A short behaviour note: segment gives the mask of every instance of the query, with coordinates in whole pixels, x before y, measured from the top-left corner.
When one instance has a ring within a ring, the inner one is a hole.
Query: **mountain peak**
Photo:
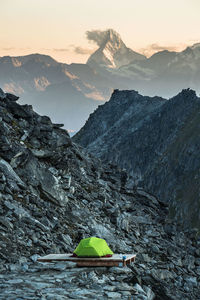
[[[98,44],[99,48],[89,57],[87,64],[92,65],[109,68],[118,68],[129,63],[133,61],[145,59],[145,56],[138,53],[127,47],[123,41],[120,36],[114,29],[109,29],[105,31],[96,31],[88,32],[89,39],[94,41]]]
[[[106,30],[105,39],[101,46],[102,47],[106,46],[107,43],[112,43],[116,48],[121,46],[122,44],[125,45],[122,40],[120,35],[114,30],[113,29],[108,29],[107,32]]]
[[[191,46],[189,46],[184,50],[180,53],[180,56],[184,58],[185,60],[186,58],[191,60],[195,59],[199,60],[200,56],[200,43],[196,43]]]
[[[36,53],[32,53],[34,54],[30,54],[23,56],[5,56],[1,58],[0,57],[0,62],[6,64],[10,64],[14,66],[15,67],[20,67],[25,64],[31,62],[48,65],[57,65],[58,63],[57,61],[50,56],[48,55]]]
[[[193,50],[198,48],[199,50],[200,48],[200,42],[193,44],[190,48],[194,49]]]
[[[192,99],[193,98],[197,98],[197,96],[195,90],[194,90],[190,88],[186,88],[188,89],[183,89],[177,96],[187,97],[188,98]]]

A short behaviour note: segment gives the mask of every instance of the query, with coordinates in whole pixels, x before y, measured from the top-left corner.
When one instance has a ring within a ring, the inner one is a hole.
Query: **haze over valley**
[[[31,104],[38,112],[50,115],[54,121],[64,123],[66,129],[73,132],[79,130],[84,124],[88,117],[98,106],[109,100],[111,94],[114,89],[132,89],[137,90],[144,95],[156,96],[161,96],[166,98],[171,97],[184,88],[194,88],[199,94],[200,66],[200,43],[197,43],[181,52],[171,52],[167,50],[159,51],[148,58],[141,54],[134,51],[126,46],[118,33],[112,29],[104,31],[99,30],[88,32],[89,38],[94,40],[98,45],[98,49],[90,56],[86,64],[80,64],[76,63],[68,64],[60,63],[49,56],[40,54],[32,54],[25,56],[14,57],[8,56],[0,58],[0,84],[5,91],[19,95],[21,99],[20,102]]]

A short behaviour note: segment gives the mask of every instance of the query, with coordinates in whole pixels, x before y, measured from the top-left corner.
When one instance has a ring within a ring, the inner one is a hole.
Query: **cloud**
[[[70,50],[67,48],[54,48],[53,51],[60,52],[67,52]]]
[[[196,43],[200,43],[200,38],[198,39],[190,39],[189,41],[190,45],[191,43],[192,45]]]
[[[3,49],[1,50],[8,51],[15,50],[15,47],[5,47],[0,49]]]
[[[157,51],[169,50],[170,51],[176,51],[177,47],[178,46],[162,46],[158,44],[154,43],[154,44],[149,45],[149,49],[151,49]]]
[[[78,54],[85,55],[92,54],[94,51],[94,49],[84,48],[79,46],[75,46],[73,50],[74,52]]]
[[[167,46],[156,44],[158,43],[154,43],[147,46],[148,47],[138,49],[138,51],[148,57],[152,55],[157,52],[166,50],[174,52],[172,51],[176,51],[175,52],[181,51],[188,45],[184,44],[172,45]]]
[[[30,50],[31,48],[27,46],[28,47],[19,48],[19,50]]]
[[[88,40],[93,42],[97,44],[98,46],[102,46],[101,45],[105,39],[108,33],[108,30],[103,31],[97,30],[91,30],[93,31],[88,31],[86,32],[86,36]]]
[[[76,46],[76,45],[71,44],[67,46],[69,47],[67,48],[55,48],[51,49],[47,48],[43,48],[41,49],[46,51],[63,52],[73,52],[77,54],[86,55],[93,53],[96,50],[94,49],[88,48],[84,48],[80,46]]]
[[[1,50],[6,51],[19,50],[28,50],[32,48],[28,47],[18,48],[14,47],[2,47],[1,49],[0,47]]]

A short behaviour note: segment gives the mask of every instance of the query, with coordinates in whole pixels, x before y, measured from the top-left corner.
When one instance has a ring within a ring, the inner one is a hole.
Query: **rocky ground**
[[[47,116],[40,116],[33,111],[31,106],[21,106],[16,103],[18,97],[0,92],[0,218],[0,299],[136,299],[199,299],[200,285],[200,252],[199,247],[200,243],[195,231],[182,232],[168,218],[168,208],[163,202],[139,188],[130,189],[126,186],[127,178],[126,172],[108,164],[103,164],[72,142],[67,132],[60,128],[61,124],[53,124]],[[137,253],[136,263],[130,267],[122,268],[76,268],[72,263],[37,263],[37,255],[72,252],[77,245],[80,239],[89,236],[96,236],[105,239],[112,250],[116,253]]]

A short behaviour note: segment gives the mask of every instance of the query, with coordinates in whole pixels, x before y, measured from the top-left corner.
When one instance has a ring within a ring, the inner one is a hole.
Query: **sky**
[[[47,54],[59,61],[67,63],[85,63],[91,53],[97,49],[97,45],[88,40],[86,36],[86,31],[97,30],[104,30],[111,28],[118,32],[127,46],[134,50],[149,56],[158,51],[165,49],[180,51],[184,49],[187,45],[191,45],[200,41],[200,0],[108,0],[4,0],[0,0],[0,9],[1,13],[0,22],[0,56],[10,55],[15,56],[37,53]]]

